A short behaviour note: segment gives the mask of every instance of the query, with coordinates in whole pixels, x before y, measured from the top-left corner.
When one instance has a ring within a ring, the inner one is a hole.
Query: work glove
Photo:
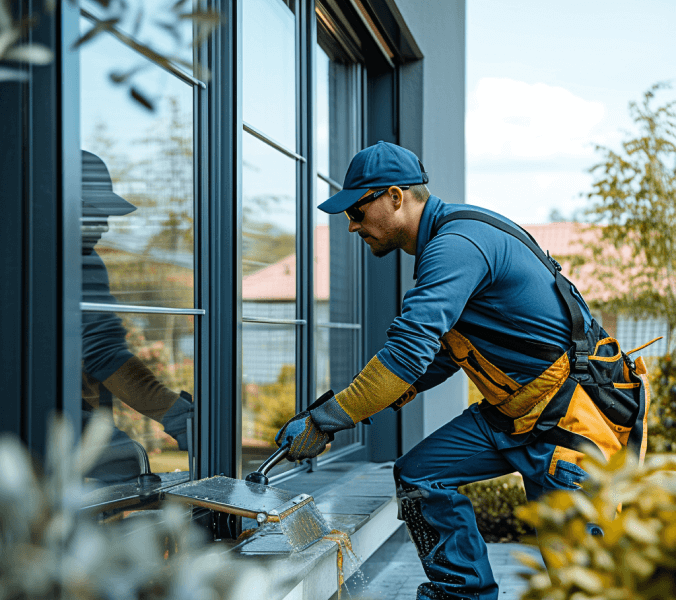
[[[279,431],[275,437],[275,441],[279,447],[287,443],[290,445],[286,458],[291,461],[296,461],[315,457],[324,451],[328,442],[332,440],[333,436],[321,431],[316,425],[312,419],[308,410],[299,413],[288,421]]]
[[[324,394],[306,410],[298,414],[291,419],[280,429],[275,438],[276,445],[281,446],[288,442],[290,446],[287,456],[287,460],[294,461],[315,457],[324,451],[328,442],[333,441],[335,431],[356,427],[354,423],[338,404],[331,390]]]
[[[180,396],[162,418],[160,422],[164,427],[164,431],[178,442],[179,450],[184,451],[188,450],[187,435],[187,419],[194,417],[194,405],[192,401],[192,396],[185,391],[181,391]]]

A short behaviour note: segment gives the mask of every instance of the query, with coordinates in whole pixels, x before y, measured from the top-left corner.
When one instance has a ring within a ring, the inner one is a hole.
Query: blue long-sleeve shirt
[[[389,339],[377,356],[383,365],[404,381],[415,384],[419,391],[434,387],[456,372],[460,368],[440,350],[440,338],[458,323],[473,324],[515,337],[559,346],[562,354],[571,346],[571,323],[566,306],[555,285],[554,277],[527,246],[512,236],[486,223],[469,220],[452,221],[443,226],[435,237],[431,238],[434,224],[441,218],[457,210],[476,210],[493,216],[513,225],[507,218],[488,210],[464,204],[447,204],[434,196],[429,196],[422,214],[417,239],[414,276],[417,284],[404,295],[401,315],[394,320],[387,333]],[[483,339],[465,335],[483,356],[520,384],[527,384],[550,366],[549,362],[522,354],[510,348],[502,348]],[[591,314],[585,302],[573,286],[573,292],[580,305],[587,329],[591,322]]]
[[[122,324],[122,320],[115,314],[110,312],[82,312],[82,349],[84,370],[98,380],[103,381],[109,377],[123,365],[133,355],[129,350],[125,339],[127,331]],[[117,300],[110,292],[108,273],[104,263],[94,250],[90,255],[83,256],[83,300],[87,302],[110,304],[117,304]]]

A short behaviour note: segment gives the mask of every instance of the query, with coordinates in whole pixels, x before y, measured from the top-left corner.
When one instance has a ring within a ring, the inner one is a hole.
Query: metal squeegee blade
[[[282,531],[287,537],[294,551],[302,551],[330,533],[330,529],[311,496],[307,501],[285,513],[280,513],[280,524]]]

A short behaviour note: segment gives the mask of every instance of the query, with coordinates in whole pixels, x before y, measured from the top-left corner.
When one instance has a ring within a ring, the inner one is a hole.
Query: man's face
[[[101,238],[103,234],[109,230],[107,219],[103,216],[97,216],[83,216],[81,224],[82,248],[83,255],[89,255],[93,251],[94,247]]]
[[[377,257],[383,257],[403,245],[402,233],[397,226],[396,215],[390,188],[390,190],[374,201],[360,207],[365,216],[361,222],[349,221],[349,231],[352,233],[356,232],[370,248],[373,255]],[[360,200],[373,193],[377,189],[371,189],[359,199]]]

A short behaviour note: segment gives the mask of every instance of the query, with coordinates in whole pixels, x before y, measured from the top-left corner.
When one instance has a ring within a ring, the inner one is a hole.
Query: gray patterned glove
[[[355,427],[355,425],[347,414],[338,404],[332,391],[330,389],[316,401],[306,410],[298,414],[287,422],[280,430],[275,439],[277,445],[281,447],[286,442],[290,442],[290,449],[286,459],[293,461],[315,457],[324,451],[328,442],[333,441],[334,433],[341,430]]]
[[[323,432],[317,427],[307,409],[298,414],[291,419],[280,429],[275,438],[277,445],[281,447],[284,443],[290,443],[290,448],[286,458],[291,461],[303,460],[307,458],[313,458],[323,452],[328,442],[332,440],[333,436]]]
[[[187,419],[194,417],[194,405],[192,401],[192,396],[185,391],[181,391],[180,396],[163,417],[160,423],[164,426],[165,432],[177,441],[179,450],[184,451],[188,450],[187,439]]]

